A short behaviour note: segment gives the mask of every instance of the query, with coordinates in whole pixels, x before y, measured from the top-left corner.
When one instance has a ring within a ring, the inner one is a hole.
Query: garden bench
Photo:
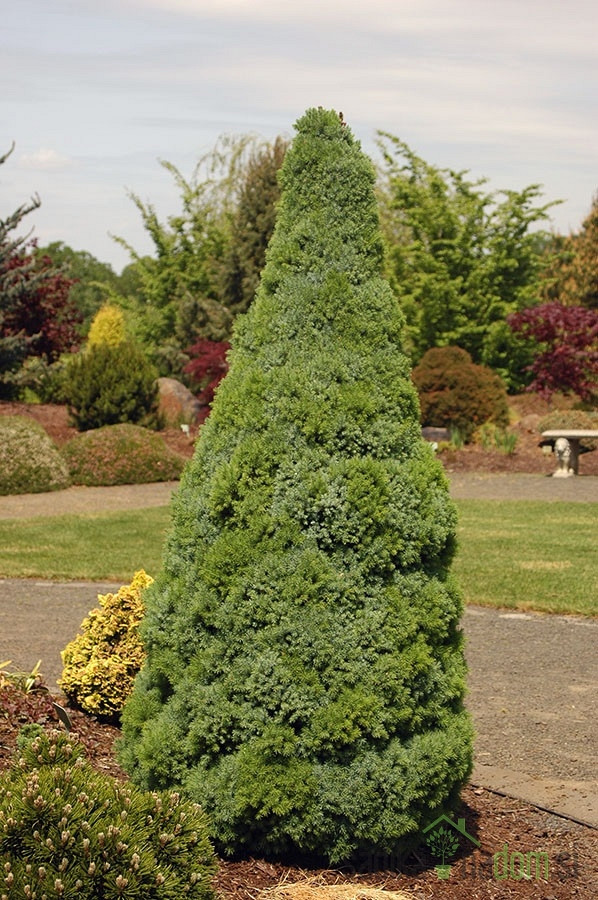
[[[558,465],[552,477],[567,477],[578,474],[579,456],[585,452],[589,452],[589,448],[580,446],[581,439],[591,439],[598,440],[598,430],[586,429],[576,429],[560,428],[542,432],[542,441],[539,446],[546,447],[550,446],[557,457]]]

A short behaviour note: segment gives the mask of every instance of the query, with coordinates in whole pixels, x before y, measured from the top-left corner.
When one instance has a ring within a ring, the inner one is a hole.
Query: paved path
[[[466,653],[470,669],[468,702],[476,728],[476,762],[473,782],[580,819],[598,827],[598,782],[596,776],[596,752],[598,737],[598,620],[469,607],[462,622],[467,640]],[[97,602],[97,594],[116,589],[119,585],[78,582],[63,584],[41,581],[0,580],[0,662],[10,658],[16,666],[29,671],[41,657],[41,671],[54,689],[61,670],[60,651],[76,634],[85,615]],[[0,498],[0,518],[131,508],[168,504],[175,483],[108,488],[73,488],[52,494]],[[495,500],[532,499],[598,502],[598,478],[549,479],[543,476],[459,475],[450,477],[453,497]]]
[[[451,494],[456,499],[499,500],[525,500],[579,502],[598,502],[598,476],[580,476],[564,478],[533,474],[514,474],[454,473],[450,475]]]
[[[28,517],[118,510],[167,505],[179,482],[158,483],[151,484],[98,487],[75,486],[64,490],[48,493],[5,496],[0,496],[0,520]],[[580,476],[562,479],[541,475],[516,474],[512,475],[499,474],[455,473],[450,475],[451,493],[455,499],[522,500],[535,500],[581,502],[598,502],[598,476]]]
[[[63,490],[45,493],[18,495],[0,496],[0,519],[11,519],[41,516],[75,514],[91,512],[109,512],[118,510],[135,509],[167,505],[170,501],[172,493],[178,486],[178,482],[158,482],[149,484],[135,485],[123,485],[107,487],[94,487],[76,486]]]

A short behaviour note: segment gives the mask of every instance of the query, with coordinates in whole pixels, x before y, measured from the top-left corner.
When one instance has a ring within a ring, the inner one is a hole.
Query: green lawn
[[[520,501],[458,501],[459,515],[459,550],[455,565],[455,572],[462,586],[466,603],[598,616],[598,558],[596,552],[598,533],[597,504],[554,502]]]
[[[598,567],[596,549],[597,504],[517,501],[477,501],[459,501],[459,549],[454,567],[467,603],[554,612],[598,615]],[[98,515],[68,516],[0,521],[0,577],[45,578],[60,580],[112,580],[126,584],[140,567],[154,576],[159,569],[162,545],[170,523],[169,508],[164,507]]]
[[[143,569],[150,574],[155,574],[159,568],[164,537],[170,525],[170,512],[168,506],[138,510],[130,510],[114,513],[7,520],[0,520],[0,577],[25,578],[44,578],[58,580],[120,581],[127,584],[138,569]]]

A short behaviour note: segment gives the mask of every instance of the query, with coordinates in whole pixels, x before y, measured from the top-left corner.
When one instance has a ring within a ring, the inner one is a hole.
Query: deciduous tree
[[[534,358],[530,368],[534,378],[528,390],[534,390],[548,398],[557,391],[576,393],[583,401],[595,398],[598,392],[598,310],[588,309],[584,307],[566,306],[556,302],[543,304],[511,315],[508,320],[510,327],[532,343]]]
[[[592,207],[579,232],[566,236],[554,235],[546,251],[545,257],[546,261],[541,274],[540,297],[546,302],[556,302],[566,306],[584,306],[591,309],[598,309],[598,193],[593,202]]]
[[[273,144],[267,143],[254,149],[245,168],[243,182],[240,189],[231,226],[229,241],[222,265],[220,293],[222,301],[234,316],[246,311],[254,298],[265,261],[266,250],[273,232],[276,219],[276,208],[280,195],[278,176],[288,144],[278,137]]]
[[[49,257],[52,261],[72,283],[69,296],[71,302],[81,315],[80,333],[86,335],[94,315],[105,302],[110,292],[120,289],[119,278],[109,264],[102,262],[86,251],[75,250],[60,240],[35,248],[35,255],[39,257]]]
[[[35,255],[35,246],[28,235],[18,237],[13,234],[25,217],[41,205],[38,197],[34,197],[29,204],[24,204],[5,220],[0,220],[0,396],[11,397],[18,389],[18,371],[28,356],[38,356],[50,363],[61,354],[78,344],[77,324],[80,318],[68,296],[73,282],[56,267],[49,257]],[[0,166],[11,153],[12,149],[0,159]]]
[[[530,229],[547,218],[551,204],[537,205],[541,189],[534,184],[519,192],[505,191],[498,195],[485,190],[485,179],[472,180],[466,171],[458,172],[433,166],[419,157],[399,138],[382,132],[380,142],[383,158],[380,176],[380,197],[391,279],[407,321],[408,345],[416,361],[432,346],[457,345],[468,351],[475,362],[495,368],[510,387],[519,387],[520,372],[529,361],[521,344],[514,340],[506,324],[506,315],[531,305],[536,296],[543,237]]]

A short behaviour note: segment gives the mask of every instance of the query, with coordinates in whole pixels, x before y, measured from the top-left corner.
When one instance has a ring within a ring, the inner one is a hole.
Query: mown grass
[[[596,549],[598,518],[596,504],[529,501],[511,501],[507,502],[463,500],[458,502],[459,516],[459,549],[455,564],[455,573],[460,580],[466,603],[547,612],[598,615],[598,564]]]
[[[128,583],[136,571],[142,568],[149,574],[155,574],[159,569],[164,538],[170,525],[170,507],[156,507],[147,509],[89,515],[71,515],[9,520],[0,520],[0,576],[16,578],[40,578],[58,580],[118,581]]]
[[[462,586],[466,603],[571,614],[598,615],[598,567],[595,554],[597,517],[595,504],[553,502],[507,501],[459,501],[459,549],[455,563],[455,572]],[[0,577],[129,582],[135,571],[141,568],[154,576],[159,569],[164,538],[170,524],[169,507],[94,515],[51,517],[0,521]]]

